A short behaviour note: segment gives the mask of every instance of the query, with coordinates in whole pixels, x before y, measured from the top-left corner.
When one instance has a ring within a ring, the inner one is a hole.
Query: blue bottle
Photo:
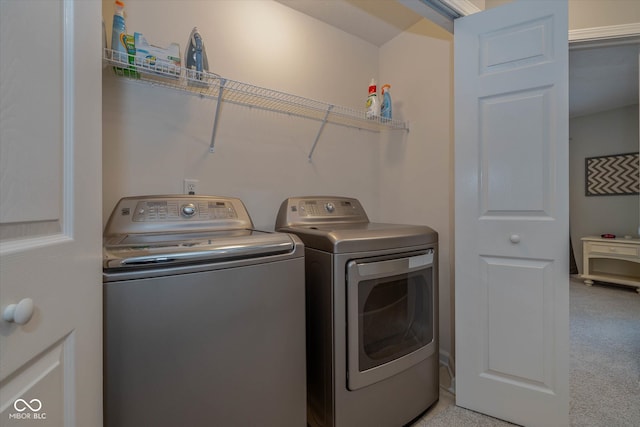
[[[382,96],[383,98],[381,108],[381,118],[384,120],[388,120],[392,119],[392,104],[390,95],[389,90],[391,86],[388,84],[382,85]]]
[[[123,37],[126,33],[126,28],[124,16],[124,11],[125,3],[119,0],[116,0],[114,4],[114,12],[112,30],[111,50],[113,51],[114,59],[123,62],[128,62],[126,57],[127,51],[126,45],[124,43]]]

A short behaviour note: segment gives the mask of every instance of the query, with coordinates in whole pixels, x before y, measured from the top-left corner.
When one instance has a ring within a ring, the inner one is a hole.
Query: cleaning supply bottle
[[[140,74],[136,71],[135,62],[135,48],[133,36],[126,34],[126,28],[124,14],[125,3],[120,0],[116,0],[114,4],[114,12],[112,30],[111,53],[111,57],[114,62],[125,63],[131,64],[127,67],[113,67],[114,71],[117,75],[125,76],[135,78],[139,78]]]
[[[380,110],[379,103],[377,97],[377,87],[374,79],[372,77],[369,87],[369,93],[366,102],[366,111],[365,115],[367,119],[376,119],[380,114]]]
[[[116,0],[114,4],[114,12],[112,30],[111,50],[113,51],[113,60],[124,62],[128,62],[126,54],[127,54],[127,49],[123,37],[126,33],[126,28],[124,14],[125,3],[120,0]]]
[[[389,91],[390,87],[389,83],[382,86],[381,91],[383,100],[382,101],[381,112],[381,116],[383,120],[387,121],[392,119],[392,106],[391,97]]]

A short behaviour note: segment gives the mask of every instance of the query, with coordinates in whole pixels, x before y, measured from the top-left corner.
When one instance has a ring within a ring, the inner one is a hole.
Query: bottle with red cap
[[[111,49],[114,51],[123,53],[123,58],[126,60],[127,49],[122,36],[126,34],[126,28],[124,15],[124,11],[125,3],[119,0],[116,0],[114,4],[114,12],[112,30],[112,34]]]
[[[369,93],[366,102],[366,111],[365,115],[367,119],[377,119],[380,114],[380,108],[379,103],[377,97],[377,87],[374,79],[372,77],[369,87]]]

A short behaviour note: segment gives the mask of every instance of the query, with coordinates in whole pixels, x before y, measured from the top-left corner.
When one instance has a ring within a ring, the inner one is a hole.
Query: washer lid
[[[123,197],[115,207],[105,228],[103,243],[103,270],[159,268],[167,266],[247,259],[294,252],[296,246],[292,236],[280,233],[272,233],[253,230],[253,224],[241,199],[218,196],[171,195]]]
[[[104,270],[115,269],[126,269],[167,266],[246,259],[293,252],[295,248],[295,243],[289,235],[282,233],[272,233],[253,230],[235,230],[226,232],[163,234],[131,234],[116,236],[106,239],[103,251],[103,266]]]

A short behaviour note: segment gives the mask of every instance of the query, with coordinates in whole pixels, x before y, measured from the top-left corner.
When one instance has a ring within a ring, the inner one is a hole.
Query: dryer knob
[[[193,203],[189,203],[181,206],[182,215],[186,217],[190,217],[194,215],[196,212],[196,208],[194,204]]]

